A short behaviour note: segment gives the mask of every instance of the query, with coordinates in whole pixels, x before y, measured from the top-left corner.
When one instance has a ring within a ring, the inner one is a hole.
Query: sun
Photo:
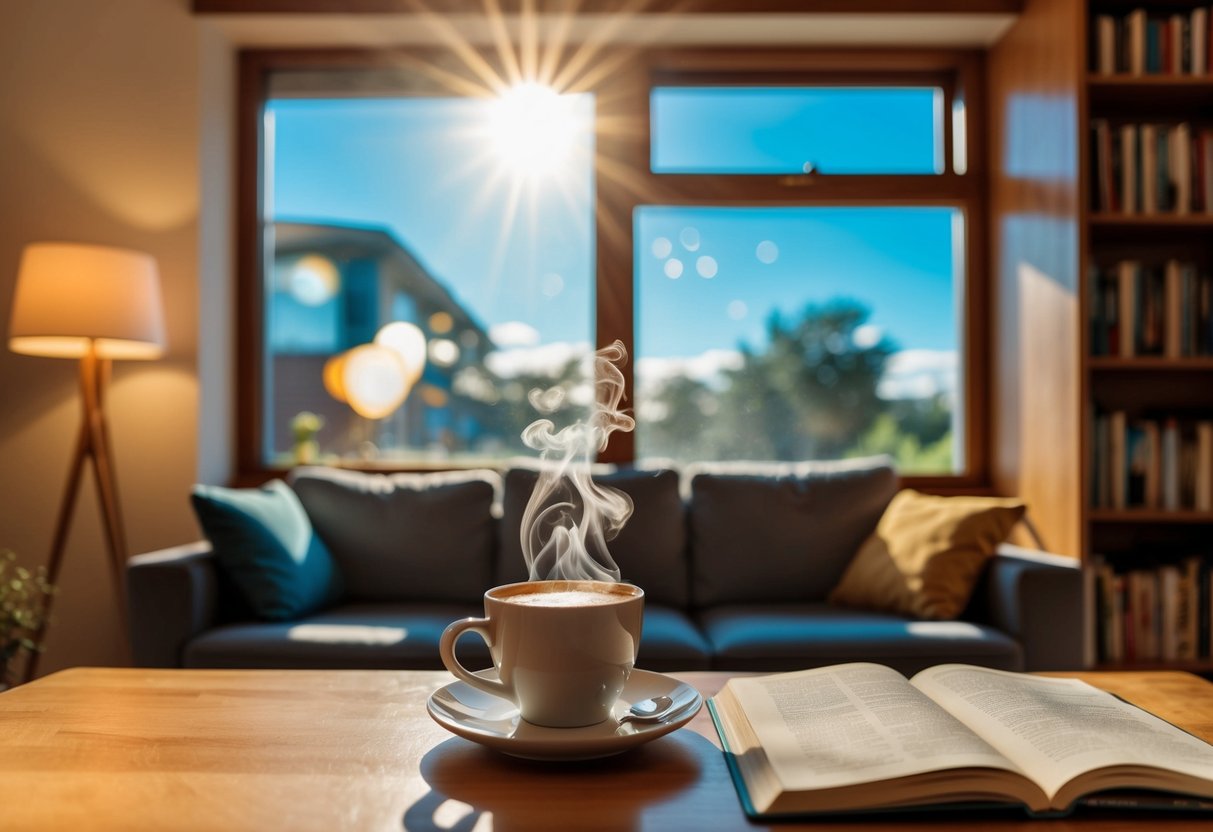
[[[551,87],[533,80],[511,86],[487,103],[486,139],[505,172],[516,178],[531,181],[554,178],[571,169],[579,154],[586,152],[588,139],[592,126],[592,105],[587,106],[589,96],[561,94]]]

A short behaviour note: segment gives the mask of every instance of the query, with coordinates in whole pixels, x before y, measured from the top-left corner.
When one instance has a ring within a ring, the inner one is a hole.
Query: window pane
[[[962,214],[958,209],[903,207],[859,208],[780,207],[726,208],[645,206],[635,212],[637,448],[640,458],[802,460],[892,453],[904,473],[950,473],[964,470],[960,341]]]
[[[562,411],[560,419],[581,416],[592,395],[580,361],[593,343],[593,98],[584,94],[541,103],[553,107],[539,136],[498,100],[447,98],[278,99],[266,111],[265,202],[267,212],[263,411],[263,455],[270,464],[289,464],[297,455],[385,463],[468,462],[497,459],[523,451],[520,432],[536,415],[525,399],[529,388],[562,382],[580,405]],[[324,426],[311,438],[304,412],[318,415]]]
[[[929,87],[656,87],[651,94],[652,134],[652,170],[657,173],[792,174],[813,171],[828,174],[938,174],[943,172],[942,117],[942,89]]]

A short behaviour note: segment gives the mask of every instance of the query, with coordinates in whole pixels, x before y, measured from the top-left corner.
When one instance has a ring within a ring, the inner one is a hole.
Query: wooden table
[[[326,830],[687,830],[758,829],[744,818],[705,709],[689,727],[621,756],[584,763],[534,763],[502,756],[447,733],[426,715],[426,695],[452,679],[446,672],[86,669],[66,670],[0,695],[0,830]],[[1071,674],[1117,693],[1204,738],[1213,740],[1213,685],[1183,672]],[[1155,816],[1126,819],[1108,816],[1046,821],[982,818],[981,826],[1028,830],[1211,829],[1213,822]],[[970,829],[973,817],[902,817],[878,823],[811,824],[812,829]],[[720,673],[677,674],[710,696],[728,677]]]

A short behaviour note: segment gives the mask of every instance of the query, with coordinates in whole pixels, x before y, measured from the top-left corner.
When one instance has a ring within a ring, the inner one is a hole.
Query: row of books
[[[1177,563],[1117,573],[1103,558],[1092,558],[1097,656],[1101,662],[1118,663],[1191,660],[1213,658],[1213,611],[1210,604],[1213,599],[1213,558],[1194,556]]]
[[[1098,356],[1159,356],[1174,358],[1213,355],[1213,274],[1199,270],[1195,263],[1172,259],[1160,264],[1146,264],[1136,260],[1123,260],[1108,266],[1092,265],[1090,274],[1091,302],[1091,354]]]
[[[1185,12],[1149,13],[1143,8],[1137,8],[1122,16],[1103,14],[1095,16],[1092,40],[1093,71],[1103,75],[1124,74],[1135,75],[1158,74],[1183,75],[1203,75],[1209,72],[1210,37],[1209,12],[1207,8],[1196,8]]]
[[[1181,420],[1175,417],[1156,419],[1130,419],[1123,410],[1096,414],[1092,442],[1092,499],[1095,508],[1123,509],[1136,507],[1152,509],[1213,511],[1213,420]]]
[[[1092,120],[1092,157],[1094,168],[1093,208],[1098,211],[1134,215],[1174,214],[1183,216],[1195,213],[1213,214],[1213,127],[1194,128],[1187,123],[1169,124],[1139,123],[1114,124],[1101,118]]]

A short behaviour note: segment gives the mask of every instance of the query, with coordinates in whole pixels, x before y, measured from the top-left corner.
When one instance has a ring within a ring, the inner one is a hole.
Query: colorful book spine
[[[1156,566],[1117,570],[1108,556],[1094,555],[1088,567],[1091,582],[1093,644],[1098,662],[1108,664],[1126,664],[1157,661],[1176,662],[1213,659],[1213,552],[1171,559]]]
[[[1210,31],[1208,10],[1201,6],[1186,13],[1177,10],[1167,13],[1137,8],[1122,15],[1100,14],[1094,18],[1091,43],[1092,71],[1102,75],[1129,74],[1203,75],[1209,73],[1208,56],[1213,35]]]

